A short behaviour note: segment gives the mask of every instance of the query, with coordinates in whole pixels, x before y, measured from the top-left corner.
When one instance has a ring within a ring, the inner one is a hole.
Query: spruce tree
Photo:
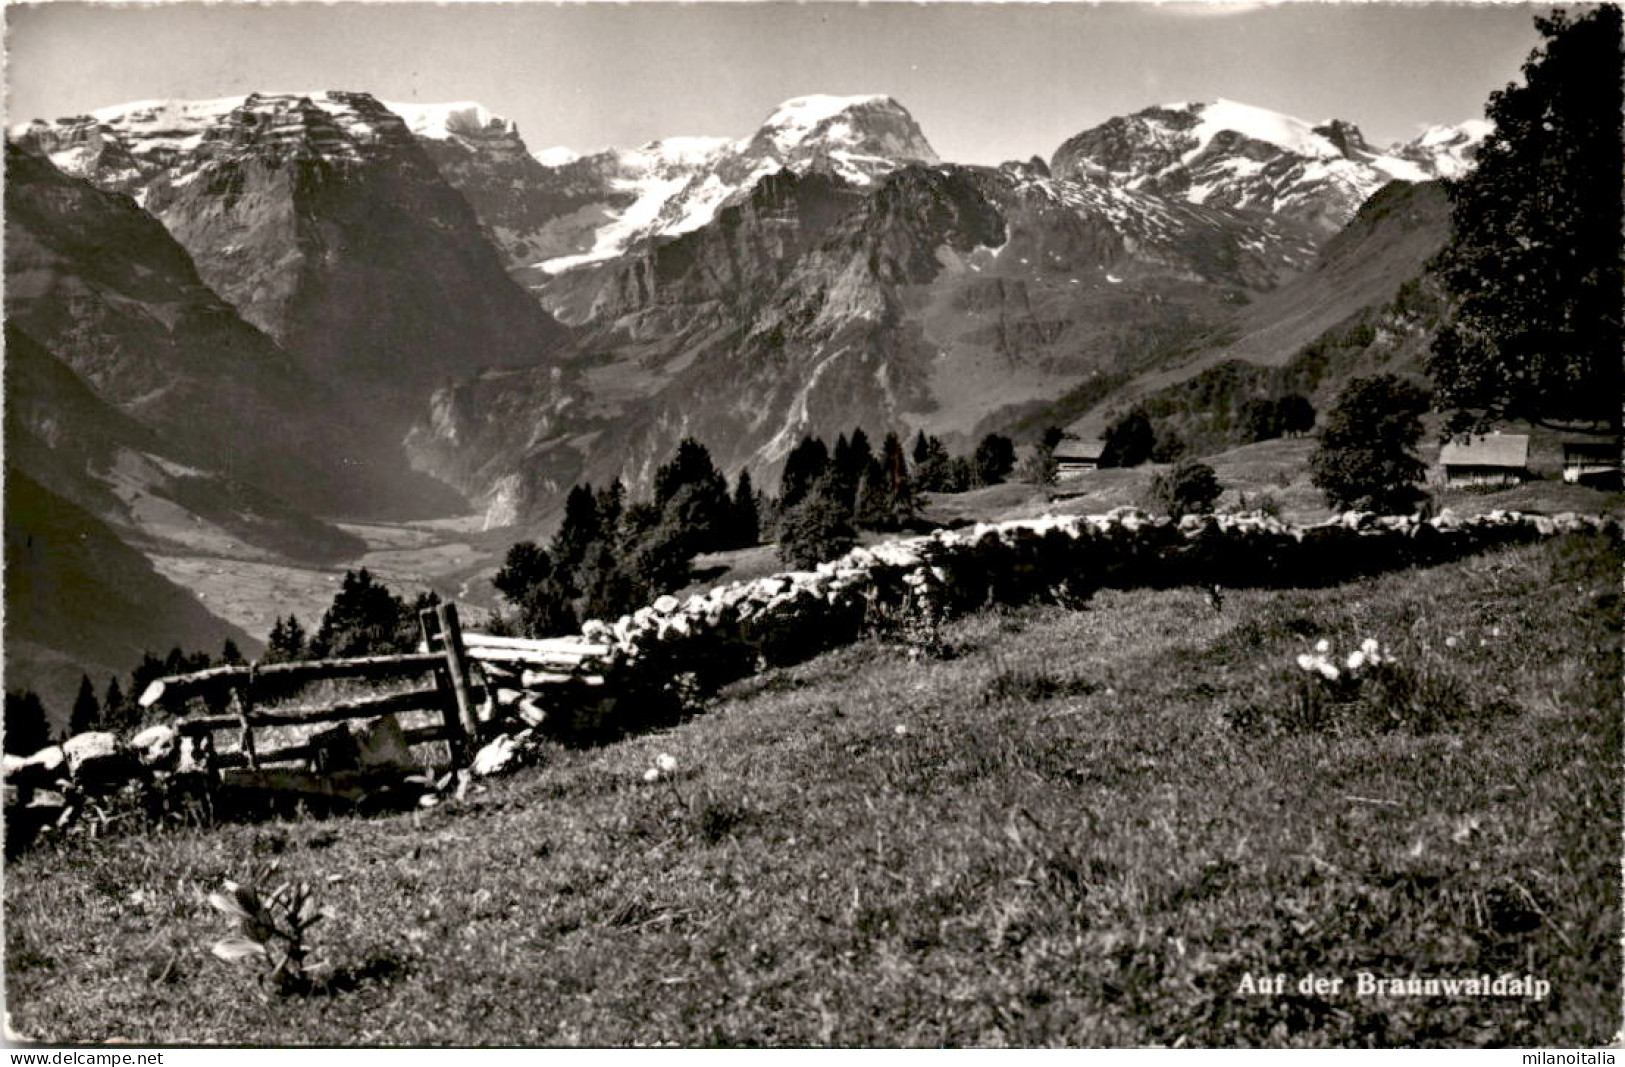
[[[761,519],[755,491],[748,470],[741,469],[732,500],[730,521],[732,547],[737,548],[753,547],[761,541]]]
[[[778,509],[781,514],[793,507],[806,497],[813,487],[824,475],[829,466],[829,456],[827,448],[820,438],[804,437],[787,455],[781,478],[778,502]]]
[[[68,729],[69,737],[99,729],[102,725],[101,708],[88,675],[82,674],[78,691],[70,713]]]

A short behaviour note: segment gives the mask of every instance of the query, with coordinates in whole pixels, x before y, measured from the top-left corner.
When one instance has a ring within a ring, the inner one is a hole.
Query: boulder
[[[364,770],[415,770],[417,766],[398,720],[394,715],[387,715],[371,721],[355,731],[356,766]]]
[[[345,723],[338,723],[310,735],[307,743],[311,748],[310,764],[313,771],[321,775],[357,769],[359,753],[356,740]]]
[[[505,773],[518,765],[520,754],[519,744],[511,737],[503,736],[494,740],[480,749],[474,756],[469,769],[476,777],[489,777]]]
[[[70,777],[83,788],[92,789],[121,785],[132,777],[136,768],[135,761],[131,753],[120,746],[117,737],[112,732],[94,731],[74,736],[63,743],[62,749]]]
[[[175,728],[168,724],[156,724],[140,731],[130,740],[130,747],[144,767],[160,769],[170,769],[176,764],[180,750],[180,738]]]

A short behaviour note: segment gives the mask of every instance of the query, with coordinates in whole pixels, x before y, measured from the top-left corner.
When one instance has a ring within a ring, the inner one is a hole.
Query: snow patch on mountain
[[[1328,138],[1316,132],[1312,125],[1302,120],[1277,112],[1220,98],[1211,104],[1181,107],[1198,112],[1201,121],[1192,132],[1197,144],[1183,157],[1186,165],[1199,157],[1217,135],[1228,131],[1269,144],[1300,156],[1329,159],[1340,158],[1343,154]]]
[[[777,106],[752,136],[741,140],[697,137],[669,138],[630,150],[611,150],[603,155],[608,162],[610,189],[634,194],[633,203],[615,213],[596,231],[593,248],[583,253],[547,259],[534,265],[551,274],[618,256],[638,240],[688,233],[709,223],[726,204],[765,177],[785,169],[802,173],[822,166],[850,183],[866,186],[908,162],[936,163],[938,158],[906,109],[886,95],[821,96],[796,97]]]
[[[484,105],[472,101],[424,104],[382,101],[384,107],[401,117],[414,135],[437,140],[451,140],[470,135],[488,135],[493,131],[512,135],[517,132],[516,124],[489,111]]]

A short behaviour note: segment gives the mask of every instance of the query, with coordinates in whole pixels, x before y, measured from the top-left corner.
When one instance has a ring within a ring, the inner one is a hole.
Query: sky
[[[782,99],[805,94],[891,94],[910,110],[943,159],[974,164],[1049,155],[1068,137],[1111,117],[1162,103],[1226,98],[1317,121],[1336,117],[1356,123],[1374,145],[1412,138],[1427,126],[1481,117],[1488,93],[1518,78],[1522,62],[1539,40],[1531,19],[1538,8],[1510,4],[1326,3],[1308,1],[1272,5],[1184,3],[629,3],[340,3],[110,5],[61,2],[7,6],[6,123],[60,117],[137,99],[219,97],[254,91],[362,90],[387,100],[417,102],[476,101],[515,121],[532,151],[558,145],[587,150],[678,135],[748,136]]]

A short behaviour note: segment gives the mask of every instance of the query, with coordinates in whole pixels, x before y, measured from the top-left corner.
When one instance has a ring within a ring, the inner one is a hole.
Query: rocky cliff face
[[[582,348],[597,355],[581,367],[581,381],[601,419],[590,430],[548,422],[558,433],[541,448],[498,421],[462,421],[450,390],[437,396],[436,419],[413,437],[419,455],[458,449],[481,458],[476,483],[458,482],[477,498],[502,500],[503,517],[532,515],[549,505],[548,491],[525,489],[561,481],[540,471],[572,468],[597,481],[619,476],[638,486],[684,435],[698,436],[729,471],[749,466],[766,481],[802,434],[835,435],[862,424],[872,435],[923,428],[953,436],[1001,405],[1063,391],[1080,376],[1118,370],[1144,357],[1137,349],[1174,319],[1191,332],[1226,315],[1224,294],[1267,290],[1311,258],[1313,250],[1292,232],[1267,220],[1101,184],[1054,179],[1042,163],[977,168],[895,162],[888,173],[860,183],[823,166],[777,170],[727,202],[707,225],[615,258],[559,273],[538,290],[550,310],[581,329]],[[552,398],[532,374],[474,383],[483,400],[469,410],[511,407],[525,391]],[[511,426],[526,429],[551,415],[513,418]]]
[[[188,256],[158,222],[129,199],[64,175],[46,159],[8,143],[6,162],[6,313],[8,324],[65,364],[102,401],[148,431],[174,458],[204,468],[223,467],[290,500],[320,510],[336,506],[362,487],[339,469],[338,459],[348,451],[336,400],[325,384],[310,377],[270,337],[249,325],[203,283]],[[11,382],[7,397],[26,382]]]
[[[378,447],[395,446],[434,385],[485,366],[525,366],[547,361],[568,335],[509,278],[487,234],[501,226],[501,204],[494,203],[492,229],[484,231],[468,200],[444,178],[424,145],[447,157],[455,151],[523,169],[529,168],[512,130],[468,116],[443,116],[444,138],[416,137],[402,118],[365,93],[325,92],[306,94],[259,94],[217,101],[129,105],[49,128],[36,125],[12,131],[20,140],[72,165],[105,188],[132,192],[190,254],[203,281],[349,404],[353,423],[370,427]],[[74,138],[119,143],[94,154],[75,145]]]

